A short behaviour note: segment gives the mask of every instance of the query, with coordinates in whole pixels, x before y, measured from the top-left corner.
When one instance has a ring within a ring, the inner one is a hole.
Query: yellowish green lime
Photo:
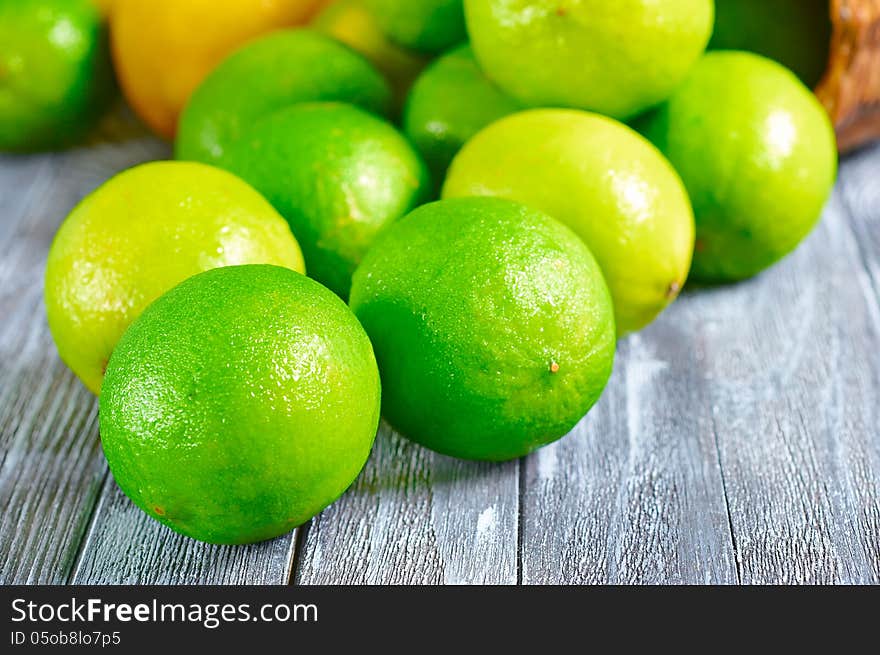
[[[677,296],[687,280],[694,242],[694,221],[691,206],[681,180],[666,159],[651,144],[629,128],[609,118],[574,110],[544,109],[518,113],[491,124],[467,143],[452,163],[443,191],[443,197],[486,195],[510,198],[537,208],[565,223],[586,242],[603,271],[613,297],[618,333],[638,330],[652,321]]]
[[[590,110],[624,120],[666,99],[683,80],[704,51],[713,29],[713,0],[465,0],[468,32],[477,58],[487,75],[509,94],[530,107],[568,107]]]
[[[305,271],[300,249],[283,218],[254,189],[230,173],[198,163],[158,162],[141,165],[117,175],[84,199],[63,222],[50,248],[45,277],[45,301],[49,325],[61,357],[93,393],[99,393],[106,364],[117,342],[133,320],[156,298],[183,280],[204,270],[236,264],[267,263]]]

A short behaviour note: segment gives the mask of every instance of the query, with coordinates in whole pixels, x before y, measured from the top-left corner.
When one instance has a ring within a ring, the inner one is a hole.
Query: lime
[[[103,449],[117,483],[135,504],[158,521],[190,537],[214,543],[237,544],[270,539],[300,525],[339,497],[357,476],[369,455],[379,419],[380,393],[378,373],[370,342],[350,310],[331,292],[296,272],[275,266],[251,265],[217,269],[193,276],[158,299],[130,326],[111,357],[100,399],[100,426]]]
[[[437,59],[417,80],[409,96],[404,115],[404,131],[423,156],[433,175],[435,183],[439,186],[453,158],[467,140],[488,124],[521,108],[520,104],[499,90],[480,70],[468,45],[464,45]]]
[[[112,98],[114,87],[106,32],[98,7],[90,0],[0,0],[0,151],[32,151],[68,146],[77,142],[95,125]]]
[[[365,0],[366,6],[373,14],[384,32],[394,41],[408,48],[429,53],[438,53],[467,40],[462,0],[420,0],[416,2],[409,0]]]
[[[694,218],[684,187],[672,167],[654,147],[631,129],[610,119],[578,110],[529,110],[504,118],[481,131],[463,148],[452,164],[443,191],[444,197],[483,195],[506,197],[538,208],[570,226],[587,244],[603,270],[613,297],[618,331],[622,334],[650,323],[679,293],[688,275],[694,240]]]
[[[114,177],[82,201],[61,225],[49,251],[45,282],[45,301],[49,325],[62,359],[94,393],[98,393],[109,356],[128,325],[157,297],[189,276],[208,269],[235,264],[266,263],[282,265],[303,272],[302,255],[284,220],[255,190],[231,174],[199,163],[159,162],[138,166]]]
[[[757,53],[778,61],[795,72],[804,83],[812,87],[819,82],[827,66],[832,28],[828,0],[715,0],[716,12],[715,29],[708,48],[715,50],[745,50]]]
[[[568,228],[540,212],[504,199],[471,197],[424,205],[383,232],[354,275],[350,305],[373,341],[383,385],[383,413],[392,425],[414,440],[441,453],[469,459],[506,460],[526,454],[567,434],[598,399],[611,373],[615,347],[613,311],[605,281],[589,250]]]
[[[279,109],[304,101],[338,100],[352,103],[377,113],[387,112],[390,101],[390,91],[384,78],[361,56],[329,37],[304,29],[279,31],[254,41],[230,55],[207,77],[192,95],[181,117],[175,151],[177,158],[221,165],[228,150],[254,121]]]
[[[468,29],[475,53],[486,73],[508,93],[529,106],[554,106],[587,109],[625,120],[664,100],[678,86],[701,55],[710,37],[713,21],[713,0],[566,0],[464,0]]]
[[[227,157],[230,167],[266,196],[288,221],[303,250],[309,275],[347,298],[353,271],[381,228],[404,215],[420,202],[427,189],[427,172],[418,155],[404,137],[388,123],[353,106],[339,103],[304,103],[273,113],[244,132],[240,141]]]
[[[702,281],[731,281],[753,276],[793,250],[815,225],[834,184],[837,166],[835,135],[828,116],[815,96],[789,71],[774,61],[749,53],[720,51],[707,54],[684,85],[659,110],[644,119],[639,128],[663,150],[678,170],[692,198],[696,220],[696,245],[692,277]]]
[[[399,113],[408,92],[414,81],[428,62],[428,57],[405,48],[389,40],[379,26],[375,17],[366,7],[363,0],[334,0],[314,19],[311,25],[313,29],[339,40],[364,56],[387,78],[392,90],[395,116]]]

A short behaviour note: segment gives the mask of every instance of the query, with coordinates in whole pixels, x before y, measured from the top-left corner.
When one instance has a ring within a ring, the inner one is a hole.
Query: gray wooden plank
[[[5,246],[6,242],[16,231],[20,223],[27,215],[26,209],[34,205],[41,195],[45,194],[54,177],[60,157],[51,155],[11,156],[0,155],[0,247]]]
[[[305,584],[516,584],[517,575],[518,462],[493,464],[466,462],[438,455],[400,437],[383,422],[370,460],[355,485],[338,501],[313,520],[303,540],[295,582]]]
[[[113,481],[112,476],[107,477],[82,554],[72,578],[74,584],[288,584],[295,547],[295,533],[255,545],[231,547],[204,544],[182,536],[157,523],[133,505]]]
[[[721,472],[705,394],[697,375],[699,353],[682,318],[686,296],[648,329],[619,342],[614,374],[600,402],[568,437],[526,458],[522,515],[523,521],[522,576],[523,584],[736,583],[737,575]]]
[[[876,294],[880,297],[880,142],[853,154],[842,163],[840,188],[842,202],[847,211],[850,225],[855,233],[864,265],[868,272]]]
[[[702,352],[700,374],[709,392],[714,428],[717,433],[742,581],[746,583],[859,583],[880,581],[880,418],[877,401],[880,384],[880,339],[876,296],[872,294],[837,192],[831,201],[821,225],[794,256],[752,281],[695,295],[690,305],[692,335]]]
[[[42,301],[42,280],[46,254],[54,232],[72,206],[112,170],[144,155],[139,147],[106,145],[93,151],[75,150],[63,154],[0,158],[0,295],[0,443],[0,583],[57,583],[66,581],[107,469],[99,456],[96,402],[58,359],[48,331]]]

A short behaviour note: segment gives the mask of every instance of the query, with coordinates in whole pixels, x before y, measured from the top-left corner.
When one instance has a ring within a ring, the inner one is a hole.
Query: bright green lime
[[[103,448],[116,481],[133,502],[153,518],[183,534],[206,542],[230,544],[249,543],[276,537],[305,522],[340,496],[357,476],[369,455],[379,419],[380,393],[378,373],[370,342],[350,310],[332,292],[292,270],[274,266],[254,265],[216,269],[188,279],[153,303],[125,333],[110,361],[100,399],[100,428]]]
[[[443,197],[486,195],[503,197],[522,202],[548,213],[573,229],[586,243],[601,266],[613,296],[618,331],[622,334],[649,324],[678,295],[688,275],[694,242],[694,221],[691,207],[681,180],[663,156],[637,133],[612,119],[576,110],[547,109],[526,111],[506,117],[484,129],[465,145],[451,165],[443,191]]]
[[[498,89],[480,70],[469,46],[464,45],[439,58],[417,80],[410,93],[404,114],[404,131],[423,156],[433,175],[436,185],[440,185],[453,158],[467,140],[488,124],[521,108],[520,104]]]
[[[505,460],[522,456],[567,434],[598,399],[611,373],[615,347],[614,319],[608,290],[598,266],[586,247],[568,228],[542,213],[509,201],[492,198],[467,198],[424,205],[383,232],[354,275],[350,304],[373,342],[383,383],[383,413],[390,423],[412,439],[442,453],[468,459]]]
[[[428,189],[428,174],[419,156],[401,134],[388,123],[351,105],[336,103],[304,103],[272,114],[244,132],[240,141],[227,158],[231,168],[266,196],[288,221],[303,250],[309,275],[344,297],[348,296],[352,273],[382,227],[404,215],[421,201]]]
[[[529,106],[572,107],[594,111],[625,120],[662,101],[680,84],[702,53],[712,32],[714,2],[706,0],[464,0],[468,29],[475,53],[486,73],[508,93]]]
[[[781,63],[795,72],[804,83],[812,87],[818,83],[827,66],[832,27],[828,0],[715,0],[716,10],[715,29],[708,48],[715,50],[745,50],[764,55]]]
[[[251,42],[229,56],[204,80],[191,97],[181,117],[175,149],[176,158],[222,165],[228,151],[243,133],[258,119],[284,107],[301,102],[326,100],[349,102],[381,115],[388,111],[391,93],[386,81],[363,57],[333,39],[309,30],[299,29],[279,31]]]
[[[155,299],[188,277],[211,268],[240,264],[276,264],[304,272],[302,254],[285,221],[260,194],[233,174],[199,163],[179,162],[156,162],[138,166],[117,175],[84,199],[64,220],[50,248],[45,277],[45,301],[49,326],[61,357],[94,394],[100,390],[104,369],[115,345],[132,321]]]
[[[774,61],[745,52],[714,52],[707,54],[684,85],[660,109],[641,122],[640,129],[664,151],[680,173],[693,201],[697,230],[692,277],[702,281],[726,281],[747,278],[763,270],[793,250],[815,225],[836,179],[837,161],[835,137],[829,118],[818,100],[792,73]]]
[[[419,51],[431,53],[438,53],[467,40],[462,0],[364,0],[367,7],[375,17],[383,31],[394,41],[408,48]]]
[[[75,144],[96,123],[112,98],[114,87],[106,31],[99,11],[92,0],[0,0],[0,151],[28,151],[57,148]]]

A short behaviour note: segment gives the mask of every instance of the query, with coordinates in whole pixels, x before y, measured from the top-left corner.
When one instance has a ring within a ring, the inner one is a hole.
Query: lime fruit
[[[436,54],[466,41],[467,37],[462,0],[420,0],[416,2],[409,0],[365,0],[366,7],[373,13],[381,28],[394,42],[417,51]]]
[[[32,151],[64,147],[77,143],[95,125],[113,97],[114,86],[106,30],[99,10],[92,0],[0,0],[0,151]]]
[[[820,80],[827,66],[832,29],[828,0],[715,0],[716,12],[715,30],[709,45],[710,50],[745,50],[757,53],[778,61],[796,73],[805,84],[813,88]]]
[[[713,4],[712,0],[549,0],[465,0],[468,31],[476,55],[486,73],[504,90],[527,105],[582,108],[624,120],[662,101],[678,86],[701,55],[710,37],[713,21]]]
[[[500,461],[522,456],[567,434],[599,398],[611,373],[615,347],[613,310],[605,281],[589,250],[568,228],[538,211],[498,198],[467,198],[424,205],[383,232],[354,275],[350,304],[373,342],[383,384],[383,413],[390,423],[411,439],[442,453],[463,458]]]
[[[95,394],[100,390],[105,366],[117,342],[131,322],[157,297],[188,277],[208,269],[235,264],[260,263],[279,264],[302,272],[304,268],[301,252],[284,219],[255,190],[228,172],[197,163],[157,162],[138,166],[114,177],[82,201],[61,225],[49,252],[45,280],[45,301],[49,325],[62,359]]]
[[[367,336],[345,304],[321,285],[288,269],[262,264],[211,270],[188,279],[158,299],[130,326],[111,357],[100,399],[100,427],[103,448],[116,481],[134,503],[152,517],[184,535],[212,543],[235,544],[255,542],[278,536],[305,522],[340,496],[357,476],[369,455],[379,419],[380,389],[375,359]]]
[[[309,30],[301,29],[280,31],[252,42],[230,55],[208,76],[192,95],[182,115],[175,150],[176,158],[221,165],[229,149],[246,129],[258,119],[284,107],[304,101],[338,100],[358,105],[372,112],[385,113],[390,104],[390,91],[386,81],[364,58],[331,38]]]
[[[453,158],[467,140],[484,127],[496,120],[521,109],[521,105],[501,91],[482,73],[469,46],[464,45],[440,57],[418,78],[409,95],[404,114],[404,131],[420,152],[431,170],[436,185],[440,185]]]
[[[692,198],[696,221],[696,244],[692,276],[699,281],[732,281],[752,276],[791,252],[816,224],[835,181],[837,166],[835,135],[828,116],[815,96],[789,71],[774,61],[750,53],[717,51],[707,54],[683,86],[661,107],[642,121],[638,127],[667,155],[680,174]]]
[[[601,266],[613,296],[618,333],[636,330],[651,322],[678,294],[688,276],[694,241],[694,221],[691,206],[681,180],[667,161],[651,144],[627,127],[608,118],[575,110],[545,110],[531,110],[508,116],[484,129],[465,145],[452,164],[443,189],[444,197],[491,195],[519,201],[543,211],[568,225],[584,240]]]
[[[403,47],[391,41],[380,28],[375,17],[366,7],[363,0],[335,0],[317,15],[310,26],[315,30],[333,37],[360,53],[376,67],[387,79],[392,89],[394,112],[398,114],[414,81],[428,63],[428,57]]]
[[[343,297],[348,297],[352,273],[380,229],[404,215],[420,202],[428,188],[428,173],[418,155],[402,135],[388,123],[354,106],[338,103],[304,103],[277,112],[258,122],[246,132],[228,158],[231,169],[265,195],[288,221],[303,250],[309,274]]]

